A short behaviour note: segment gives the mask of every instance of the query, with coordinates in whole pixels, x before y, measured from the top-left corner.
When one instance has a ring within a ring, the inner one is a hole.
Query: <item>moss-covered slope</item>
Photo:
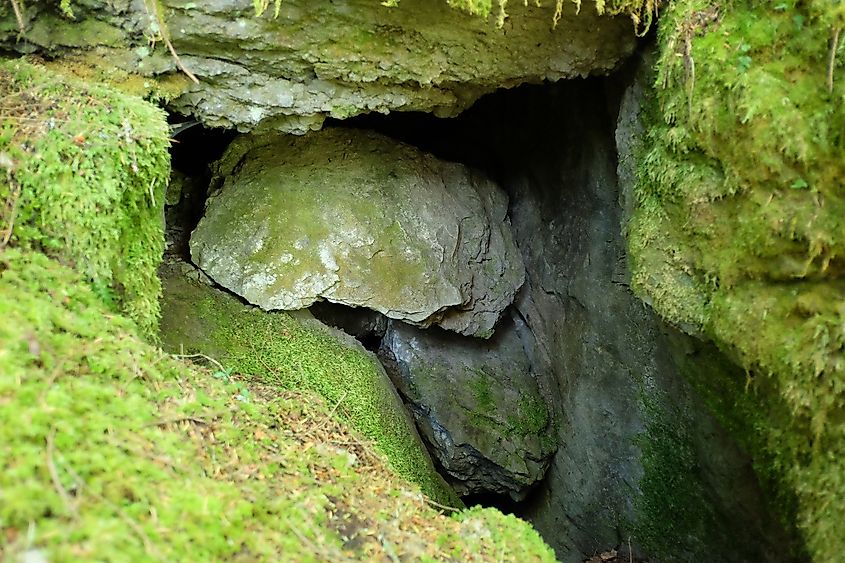
[[[0,248],[10,245],[41,250],[80,270],[99,294],[137,322],[146,336],[153,335],[157,322],[160,285],[155,272],[163,250],[163,196],[170,170],[168,130],[163,112],[139,99],[98,85],[86,84],[19,60],[0,64]]]
[[[435,511],[419,492],[389,470],[365,440],[346,431],[330,408],[311,393],[279,392],[276,388],[183,364],[141,341],[131,320],[111,313],[88,286],[83,276],[41,254],[13,249],[0,253],[0,452],[0,554],[15,560],[27,552],[29,559],[137,561],[292,560],[299,561],[386,560],[391,559],[553,561],[551,551],[528,525],[491,509],[466,511],[451,519]]]
[[[680,0],[672,3],[661,18],[659,38],[660,55],[652,105],[647,112],[647,135],[637,191],[637,208],[629,227],[634,286],[667,320],[713,339],[747,369],[748,378],[740,382],[700,373],[694,378],[720,418],[754,456],[756,470],[773,493],[783,520],[799,529],[814,561],[839,560],[845,547],[845,402],[845,94],[845,53],[838,35],[845,22],[845,5],[825,1],[783,2]]]
[[[201,353],[213,358],[228,370],[253,376],[278,388],[311,390],[323,397],[356,429],[374,442],[377,448],[386,455],[391,465],[398,474],[417,484],[429,495],[441,503],[454,507],[461,504],[456,495],[437,474],[393,386],[376,359],[362,348],[346,345],[314,324],[303,323],[284,312],[268,313],[254,307],[244,305],[237,299],[205,285],[192,282],[175,271],[165,274],[161,335],[164,348],[172,352]]]

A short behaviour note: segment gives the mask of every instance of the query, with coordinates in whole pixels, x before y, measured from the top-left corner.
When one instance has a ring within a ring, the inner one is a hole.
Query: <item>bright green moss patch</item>
[[[718,416],[753,455],[757,472],[768,486],[786,524],[799,528],[814,561],[836,560],[845,549],[845,508],[837,499],[845,498],[845,227],[845,48],[835,39],[845,23],[845,7],[828,1],[778,2],[683,0],[671,3],[662,15],[659,43],[660,58],[651,107],[646,108],[647,134],[637,190],[638,206],[629,228],[634,287],[669,321],[711,338],[749,371],[748,380],[732,387],[728,398],[705,392]],[[693,381],[702,389],[715,388],[703,373]]]
[[[193,283],[176,273],[166,275],[161,329],[163,345],[171,351],[199,352],[209,355],[237,373],[254,375],[265,382],[282,388],[307,389],[318,393],[351,423],[354,428],[375,442],[378,449],[384,453],[397,473],[420,486],[430,496],[442,503],[457,506],[461,504],[455,494],[437,475],[395,391],[375,358],[356,348],[339,342],[336,337],[312,325],[306,325],[283,312],[268,313],[256,308],[243,305],[236,299],[206,286]]]
[[[387,468],[368,443],[338,424],[330,406],[309,393],[281,392],[267,385],[192,367],[176,361],[138,339],[133,321],[111,313],[79,274],[41,254],[9,249],[0,254],[0,465],[0,553],[16,561],[25,553],[52,561],[83,560],[132,561],[161,560],[289,560],[294,561],[415,560],[553,561],[552,553],[527,524],[489,509],[449,518],[435,511],[420,494]]]
[[[86,84],[21,61],[0,64],[0,215],[0,245],[41,250],[82,272],[102,298],[136,321],[146,336],[153,335],[158,317],[159,282],[155,272],[163,250],[162,206],[164,189],[169,173],[168,132],[163,112],[138,98],[127,96],[102,86]]]
[[[538,561],[555,561],[554,555],[550,548],[544,543],[538,532],[529,526],[522,525],[521,521],[513,515],[506,515],[495,509],[478,507],[474,507],[458,513],[454,516],[457,521],[461,522],[461,536],[460,540],[470,552],[478,550],[489,550],[494,553],[515,553],[515,561],[533,562]],[[520,552],[515,552],[513,546],[519,546]],[[507,556],[503,555],[499,560],[506,560]],[[491,535],[490,530],[496,530]]]

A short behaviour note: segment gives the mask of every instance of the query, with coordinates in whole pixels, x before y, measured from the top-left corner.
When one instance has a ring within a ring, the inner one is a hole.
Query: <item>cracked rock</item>
[[[190,238],[192,260],[216,282],[263,309],[301,310],[321,299],[354,307],[367,307],[392,318],[423,326],[435,324],[462,334],[489,338],[499,317],[524,282],[524,267],[507,219],[507,196],[492,181],[463,165],[442,161],[417,149],[374,133],[358,130],[330,129],[305,136],[244,136],[235,141],[216,167],[219,190],[209,198],[205,215]]]
[[[493,337],[486,341],[459,337],[437,329],[423,330],[390,320],[379,354],[391,377],[413,413],[421,433],[457,492],[462,495],[485,492],[507,494],[520,501],[544,475],[550,459],[556,448],[548,406],[541,392],[522,341],[533,337],[521,321],[505,319]]]

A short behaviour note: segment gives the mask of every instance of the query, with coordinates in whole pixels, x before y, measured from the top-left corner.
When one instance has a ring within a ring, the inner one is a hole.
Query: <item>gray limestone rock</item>
[[[252,2],[241,0],[214,0],[199,2],[163,0],[156,4],[182,65],[198,77],[199,83],[184,82],[186,89],[169,104],[173,110],[195,117],[210,127],[234,127],[243,132],[261,128],[301,134],[321,127],[326,117],[341,119],[368,112],[423,111],[452,116],[463,110],[485,93],[522,84],[609,73],[635,49],[634,27],[628,18],[597,15],[594,1],[584,2],[576,16],[576,3],[565,2],[561,20],[553,27],[554,2],[543,3],[512,1],[507,4],[509,15],[502,28],[496,28],[495,14],[486,19],[449,7],[445,0],[403,0],[392,9],[375,0],[338,0],[334,1],[282,0],[277,18],[272,5],[262,16],[256,16]],[[109,71],[126,71],[175,82],[181,75],[163,42],[150,50],[148,36],[155,36],[160,24],[152,20],[147,4],[138,0],[112,2],[73,2],[75,21],[62,17],[45,2],[24,2],[28,41],[19,41],[14,15],[0,2],[0,46],[12,50],[96,50],[91,60]]]
[[[566,3],[566,14],[554,29],[552,25],[553,5],[542,7],[515,2],[508,3],[510,16],[503,29],[496,29],[493,16],[487,20],[450,8],[444,0],[404,0],[391,9],[371,0],[344,0],[336,2],[282,1],[278,18],[274,19],[270,9],[263,17],[255,17],[250,4],[233,0],[193,3],[190,9],[180,0],[164,0],[173,41],[186,66],[202,80],[172,104],[182,113],[194,115],[209,125],[251,130],[258,126],[300,134],[320,127],[326,117],[343,119],[366,112],[425,111],[444,116],[457,114],[486,92],[527,82],[536,82],[608,72],[631,52],[635,43],[632,24],[624,18],[599,17],[592,2],[586,2],[576,17],[574,4]]]
[[[417,149],[376,134],[358,130],[330,129],[307,136],[244,137],[234,142],[216,168],[223,187],[209,199],[205,214],[190,239],[192,260],[221,285],[265,309],[301,310],[319,300],[376,310],[389,317],[425,326],[436,324],[462,334],[487,337],[524,280],[524,268],[510,231],[506,196],[492,181],[462,165],[441,161]]]
[[[422,434],[456,490],[461,494],[488,492],[508,494],[516,500],[523,498],[534,484],[542,478],[556,446],[549,411],[537,383],[517,327],[519,322],[525,339],[533,338],[521,322],[506,319],[493,337],[486,341],[453,335],[438,329],[422,330],[391,320],[383,340],[380,355],[397,387],[412,411]]]

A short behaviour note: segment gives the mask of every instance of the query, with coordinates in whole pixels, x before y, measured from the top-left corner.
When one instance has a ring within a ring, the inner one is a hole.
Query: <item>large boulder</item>
[[[636,40],[630,20],[598,15],[594,2],[585,2],[577,15],[575,3],[565,2],[561,19],[553,27],[554,1],[543,6],[515,1],[508,3],[509,19],[498,29],[493,15],[486,19],[450,8],[445,0],[406,0],[391,9],[374,0],[343,0],[337,1],[281,0],[277,18],[272,7],[257,18],[253,2],[242,0],[185,1],[165,0],[155,3],[152,13],[143,2],[73,3],[74,21],[62,16],[50,3],[25,2],[26,42],[20,42],[12,10],[0,3],[0,45],[12,50],[39,48],[55,51],[71,49],[80,54],[75,66],[105,66],[106,76],[132,87],[143,80],[121,78],[120,73],[141,74],[152,84],[154,78],[165,85],[162,94],[176,111],[195,116],[209,126],[251,130],[258,126],[299,133],[319,128],[326,117],[343,118],[366,112],[425,111],[454,116],[484,94],[502,87],[610,72],[633,51]],[[182,65],[196,76],[200,82],[179,81],[176,62],[162,41],[152,51],[147,36],[156,37],[159,28],[165,28]]]
[[[425,326],[434,323],[463,334],[487,337],[523,282],[524,269],[506,217],[508,197],[487,178],[462,165],[446,162],[380,135],[357,130],[330,129],[304,137],[280,136],[268,138],[246,137],[234,143],[217,167],[223,187],[209,199],[205,215],[191,237],[192,260],[218,283],[264,309],[296,310],[323,299],[344,305],[374,309],[390,317]]]
[[[456,490],[462,494],[489,492],[507,494],[517,500],[522,499],[534,484],[542,478],[555,447],[550,414],[521,339],[534,340],[522,322],[506,319],[491,340],[482,340],[457,336],[438,329],[423,330],[391,320],[381,346],[380,355],[397,387],[412,411],[422,434]]]

